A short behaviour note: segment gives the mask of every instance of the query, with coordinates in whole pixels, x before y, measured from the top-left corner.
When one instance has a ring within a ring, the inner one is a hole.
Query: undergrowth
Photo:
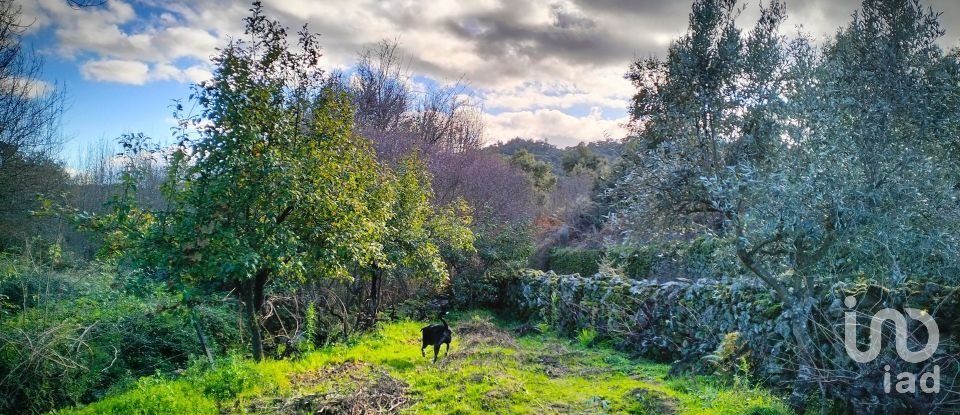
[[[255,362],[236,356],[221,361],[212,369],[197,364],[176,378],[154,376],[140,379],[132,388],[85,407],[61,411],[60,414],[278,413],[431,413],[454,414],[522,413],[742,414],[788,414],[785,404],[765,391],[708,377],[668,377],[668,366],[634,359],[590,341],[561,339],[550,333],[514,336],[508,323],[483,312],[475,311],[454,316],[452,323],[455,333],[449,356],[441,350],[441,359],[434,365],[419,353],[419,334],[424,322],[406,321],[384,324],[376,332],[356,338],[351,343],[319,349],[296,360]]]

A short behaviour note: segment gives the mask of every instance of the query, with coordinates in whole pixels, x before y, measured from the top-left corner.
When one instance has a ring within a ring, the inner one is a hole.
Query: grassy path
[[[221,363],[215,370],[191,370],[176,379],[143,378],[134,388],[78,410],[63,413],[309,413],[332,414],[369,413],[486,414],[548,414],[552,413],[595,414],[633,413],[638,414],[789,414],[780,401],[761,390],[729,387],[704,377],[667,378],[668,366],[630,359],[620,353],[604,348],[589,348],[548,334],[516,336],[501,322],[480,311],[458,315],[451,323],[455,332],[450,354],[433,365],[419,353],[419,335],[423,322],[402,322],[386,324],[378,332],[361,337],[355,343],[327,348],[309,354],[296,361],[270,361],[257,364],[237,357]]]

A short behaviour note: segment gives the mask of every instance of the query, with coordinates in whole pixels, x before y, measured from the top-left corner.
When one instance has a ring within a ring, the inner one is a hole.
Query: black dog
[[[441,313],[440,319],[443,323],[442,325],[436,324],[425,327],[422,330],[422,341],[421,354],[425,357],[424,349],[429,345],[433,345],[434,349],[434,356],[433,363],[435,363],[440,349],[441,344],[446,344],[446,352],[449,353],[450,342],[452,341],[452,332],[444,318],[445,313]]]

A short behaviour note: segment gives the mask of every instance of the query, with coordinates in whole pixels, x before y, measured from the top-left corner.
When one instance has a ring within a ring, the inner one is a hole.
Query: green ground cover
[[[452,315],[451,324],[455,332],[451,350],[433,365],[430,356],[420,356],[419,335],[424,322],[406,321],[384,324],[375,332],[358,337],[350,343],[317,350],[293,360],[255,362],[237,357],[221,360],[213,370],[197,365],[176,378],[150,377],[140,379],[135,386],[86,407],[59,411],[63,414],[284,413],[350,414],[357,413],[518,414],[572,413],[583,414],[625,413],[642,414],[790,414],[781,400],[763,390],[705,376],[669,377],[668,366],[635,359],[594,342],[588,334],[571,341],[548,333],[517,336],[510,322],[499,320],[482,310]]]

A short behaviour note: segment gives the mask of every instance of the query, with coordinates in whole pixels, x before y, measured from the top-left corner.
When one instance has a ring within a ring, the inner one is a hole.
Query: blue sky
[[[63,121],[63,133],[67,139],[62,153],[65,161],[74,166],[79,157],[88,145],[101,139],[112,140],[124,133],[143,132],[157,140],[159,144],[169,143],[173,126],[172,107],[175,99],[186,99],[189,94],[189,84],[173,81],[160,81],[134,87],[118,83],[84,80],[74,63],[48,58],[47,75],[49,81],[62,83],[67,93],[67,108]]]
[[[590,0],[476,0],[465,2],[390,0],[321,1],[315,0],[264,0],[267,14],[292,28],[308,23],[311,30],[320,33],[325,55],[321,63],[327,69],[348,70],[362,50],[384,39],[397,40],[414,84],[444,84],[463,79],[484,110],[485,133],[489,142],[518,137],[544,139],[562,146],[625,134],[626,108],[634,89],[622,76],[634,59],[663,54],[670,41],[684,32],[691,3],[686,1]],[[173,100],[188,98],[190,84],[210,77],[209,57],[232,36],[240,35],[250,2],[229,0],[110,0],[98,7],[71,9],[65,0],[20,0],[26,22],[32,22],[25,39],[46,59],[45,80],[66,88],[69,104],[62,127],[68,140],[62,157],[72,165],[91,143],[129,132],[144,132],[162,143],[170,141]],[[788,0],[788,32],[801,28],[803,32],[824,38],[850,19],[858,1]],[[956,36],[948,30],[960,12],[960,2],[942,0],[923,3],[944,11],[947,47],[956,44]],[[755,2],[750,1],[741,18],[747,26],[755,16]]]

